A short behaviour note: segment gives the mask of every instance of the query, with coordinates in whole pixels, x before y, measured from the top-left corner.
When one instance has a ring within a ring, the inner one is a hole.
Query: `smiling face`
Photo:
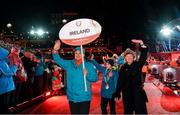
[[[131,65],[133,63],[134,59],[134,58],[133,54],[129,54],[131,53],[127,54],[126,53],[125,60],[128,65]]]
[[[74,56],[75,60],[77,60],[78,61],[82,59],[82,56],[80,51],[78,50],[76,50]]]

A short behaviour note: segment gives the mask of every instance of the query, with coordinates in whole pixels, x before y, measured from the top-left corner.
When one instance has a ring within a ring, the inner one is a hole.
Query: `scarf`
[[[78,60],[76,60],[76,65],[79,66],[80,66],[81,62],[82,64],[82,59]]]

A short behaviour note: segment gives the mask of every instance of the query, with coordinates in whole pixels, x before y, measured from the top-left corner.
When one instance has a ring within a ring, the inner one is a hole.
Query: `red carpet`
[[[174,93],[172,89],[166,86],[160,82],[156,79],[151,76],[150,75],[147,79],[147,80],[149,83],[153,83],[154,85],[154,89],[152,85],[151,88],[152,89],[154,90],[150,93],[147,87],[146,92],[148,93],[148,97],[151,98],[152,98],[150,103],[156,103],[157,105],[155,110],[152,109],[152,105],[149,109],[149,110],[153,110],[153,111],[149,113],[173,113],[171,112],[177,113],[175,112],[180,113],[180,96],[178,96]],[[157,111],[158,109],[162,109],[161,111]],[[158,90],[162,92],[157,92]],[[160,102],[160,107],[159,105]],[[154,100],[155,99],[157,100]]]
[[[149,101],[147,104],[148,113],[151,114],[180,114],[180,97],[176,96],[170,89],[166,87],[162,87],[161,83],[160,85],[159,83],[159,87],[155,86],[152,79],[152,81],[148,81],[146,82],[144,87],[148,96]],[[48,99],[41,103],[35,105],[19,113],[38,114],[68,114],[70,113],[69,108],[68,101],[66,97],[66,95],[62,96],[55,96]],[[90,114],[101,114],[100,103],[100,92],[101,80],[97,81],[99,82],[93,83],[92,87],[93,93],[92,102],[91,100]],[[117,101],[116,106],[116,111],[118,114],[122,114],[123,112],[123,107],[122,100],[118,103]],[[108,106],[108,110],[109,112],[109,108]],[[163,90],[163,94],[162,92]]]
[[[168,87],[165,86],[161,89],[163,93],[161,96],[161,102],[160,102],[163,109],[167,110],[165,111],[175,112],[179,112],[180,110],[180,96],[177,96],[173,91],[173,90]]]

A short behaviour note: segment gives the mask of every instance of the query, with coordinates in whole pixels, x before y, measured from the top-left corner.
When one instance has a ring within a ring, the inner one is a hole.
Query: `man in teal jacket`
[[[72,60],[65,60],[60,57],[58,53],[58,51],[60,48],[61,43],[60,40],[57,40],[54,46],[53,53],[53,57],[54,61],[66,71],[67,83],[67,91],[66,89],[68,100],[69,100],[70,110],[72,114],[88,114],[89,112],[90,106],[90,102],[92,97],[91,86],[91,82],[95,82],[98,80],[98,76],[96,70],[93,65],[90,62],[84,61],[85,69],[83,69],[82,62],[82,58],[80,46],[75,49],[74,59]],[[86,78],[87,91],[85,91],[84,82],[84,75]]]

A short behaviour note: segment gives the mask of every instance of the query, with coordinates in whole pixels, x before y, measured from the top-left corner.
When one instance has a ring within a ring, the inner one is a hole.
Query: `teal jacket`
[[[125,63],[123,58],[122,54],[118,56],[118,59],[117,64],[121,64],[120,65]]]
[[[107,73],[107,69],[99,64],[94,60],[91,60],[91,61],[95,66],[102,74],[102,79],[101,92],[101,96],[105,98],[109,98],[109,99],[113,97],[111,96],[115,93],[117,84],[118,78],[119,77],[118,70],[117,68],[113,70],[112,71],[112,77],[110,77],[108,81],[109,87],[109,89],[106,89],[105,86],[106,85],[105,78],[106,77],[108,72]]]
[[[13,90],[15,90],[15,85],[13,79],[13,74],[14,76],[17,70],[17,66],[15,65],[10,66],[6,57],[8,56],[9,52],[9,51],[3,48],[0,48],[0,95],[3,94],[4,94]]]
[[[59,54],[53,54],[53,58],[55,62],[56,63],[66,71],[67,88],[66,93],[67,91],[67,96],[69,101],[78,102],[86,101],[90,101],[92,97],[91,86],[91,82],[96,82],[98,80],[98,76],[96,70],[92,64],[90,62],[84,61],[84,64],[87,71],[86,81],[87,87],[87,91],[85,91],[84,82],[83,69],[82,64],[79,66],[76,65],[75,60],[65,60],[60,57]]]
[[[42,76],[44,73],[45,67],[45,63],[43,58],[41,58],[40,61],[35,68],[35,76]]]

